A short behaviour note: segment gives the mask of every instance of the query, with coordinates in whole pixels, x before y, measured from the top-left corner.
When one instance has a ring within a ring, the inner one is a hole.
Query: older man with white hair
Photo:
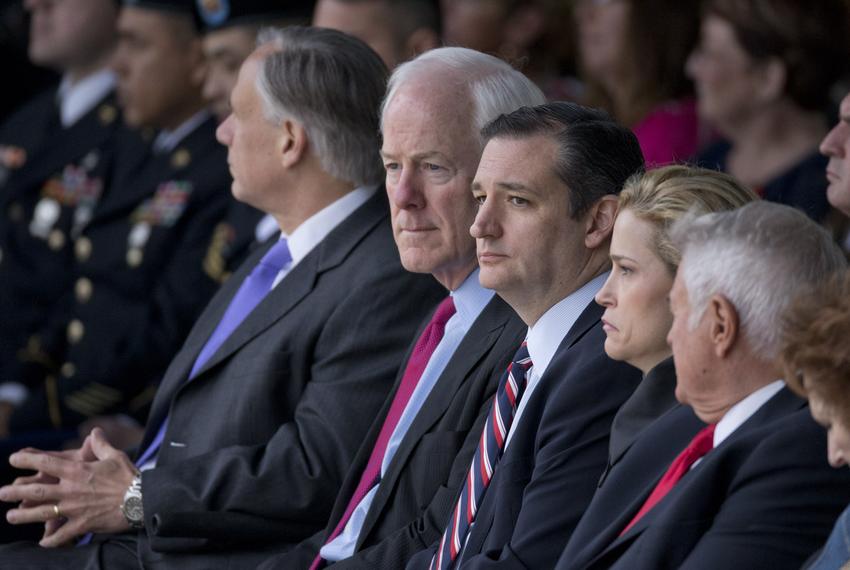
[[[826,437],[809,415],[806,402],[789,391],[782,380],[777,358],[783,312],[796,293],[845,267],[844,258],[827,233],[803,214],[788,207],[759,201],[735,211],[682,220],[671,232],[684,254],[670,297],[674,321],[668,338],[673,350],[677,379],[676,397],[682,404],[647,428],[594,497],[556,568],[797,568],[827,538],[833,522],[850,498],[850,473],[831,469],[826,461]]]
[[[266,566],[277,568],[314,568],[331,561],[343,568],[394,569],[403,567],[409,557],[439,536],[441,521],[448,517],[451,500],[460,487],[489,407],[485,404],[495,391],[500,377],[525,332],[522,322],[505,302],[480,285],[475,241],[468,233],[475,217],[476,203],[469,189],[484,147],[480,129],[493,118],[526,105],[543,103],[543,94],[525,76],[497,58],[464,48],[439,48],[399,66],[391,78],[382,109],[383,156],[395,238],[404,267],[411,271],[430,274],[450,292],[431,319],[442,321],[444,333],[433,341],[430,353],[417,343],[399,377],[393,398],[386,403],[349,472],[325,530]],[[418,377],[413,371],[418,360],[421,368]]]

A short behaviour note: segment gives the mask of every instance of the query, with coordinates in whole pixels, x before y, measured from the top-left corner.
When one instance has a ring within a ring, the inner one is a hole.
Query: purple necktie
[[[271,289],[278,274],[291,260],[291,256],[286,238],[281,238],[262,258],[242,284],[230,303],[217,327],[209,338],[196,359],[188,378],[190,381],[199,370],[268,293]],[[148,448],[136,461],[137,466],[144,465],[158,450],[164,437],[168,422],[167,416]]]
[[[414,390],[431,357],[443,336],[446,324],[456,310],[452,297],[447,297],[437,308],[431,320],[419,338],[410,356],[403,376],[358,485],[337,525],[325,542],[325,545],[333,540],[341,533],[356,507],[367,493],[379,482],[380,470],[390,438],[401,417]],[[317,556],[309,570],[314,570],[321,565],[321,557]]]

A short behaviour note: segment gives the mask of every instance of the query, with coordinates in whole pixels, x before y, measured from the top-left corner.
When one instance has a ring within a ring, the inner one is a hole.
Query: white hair
[[[796,295],[806,288],[825,280],[831,274],[846,267],[846,259],[826,230],[792,207],[758,200],[735,210],[698,216],[693,213],[685,216],[672,226],[670,236],[683,255],[679,271],[687,290],[691,313],[689,323],[691,330],[699,324],[711,296],[718,294],[728,299],[737,311],[744,336],[754,351],[770,362],[778,356],[783,312]]]
[[[387,107],[394,98],[401,86],[414,79],[437,72],[443,73],[446,78],[453,77],[456,85],[462,90],[456,95],[466,97],[473,107],[472,125],[477,139],[483,142],[480,132],[487,124],[501,115],[509,113],[521,107],[541,105],[546,102],[545,96],[534,83],[503,60],[471,49],[458,47],[442,47],[425,52],[416,58],[398,66],[390,77],[387,93],[381,108],[381,126],[382,130]],[[444,81],[436,80],[437,84],[444,85]]]

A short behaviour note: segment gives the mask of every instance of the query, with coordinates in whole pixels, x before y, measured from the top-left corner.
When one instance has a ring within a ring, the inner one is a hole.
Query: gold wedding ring
[[[58,504],[54,504],[53,506],[53,510],[55,514],[55,518],[62,518],[62,515]]]

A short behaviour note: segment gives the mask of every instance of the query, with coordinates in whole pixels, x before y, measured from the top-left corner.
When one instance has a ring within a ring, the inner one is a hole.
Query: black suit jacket
[[[611,428],[608,465],[600,479],[599,486],[601,487],[611,468],[619,462],[643,430],[660,417],[678,405],[675,396],[676,378],[673,358],[670,357],[658,364],[643,378],[635,391],[616,413]]]
[[[827,463],[824,431],[811,418],[806,404],[785,388],[778,393],[689,472],[670,493],[622,536],[617,536],[636,513],[674,457],[688,444],[683,433],[693,434],[701,427],[689,408],[678,407],[649,427],[615,468],[591,505],[556,568],[766,568],[797,568],[827,537],[834,521],[850,499],[850,475],[844,470],[833,470]],[[665,463],[657,461],[659,455],[673,456]]]
[[[336,564],[334,568],[393,569],[402,567],[413,554],[426,547],[439,537],[464,478],[499,380],[516,348],[524,337],[527,327],[504,301],[495,295],[473,324],[444,370],[402,441],[375,496],[360,534],[355,555]],[[307,568],[340,520],[365,468],[392,401],[389,397],[359,451],[337,498],[327,527],[289,553],[267,563],[264,568]],[[392,395],[397,389],[405,367],[401,366]]]
[[[146,531],[140,535],[140,559],[146,564],[174,562],[202,567],[245,566],[258,561],[259,553],[279,552],[323,528],[346,471],[391,386],[407,344],[420,320],[445,292],[430,276],[410,274],[401,267],[389,222],[385,195],[379,191],[340,225],[294,267],[220,347],[189,383],[185,380],[199,352],[218,323],[235,292],[269,246],[259,248],[223,287],[205,310],[167,372],[153,404],[142,449],[148,446],[167,415],[168,427],[155,469],[145,472],[142,478]],[[170,558],[168,553],[221,551],[210,560],[203,555]]]
[[[610,425],[616,411],[632,392],[641,378],[639,371],[631,366],[610,360],[603,351],[605,336],[600,323],[601,307],[592,301],[567,334],[528,402],[514,434],[495,472],[480,507],[462,555],[461,568],[547,568],[553,565],[593,494],[600,474],[606,465]],[[407,568],[426,568],[436,548],[435,544],[413,557]]]

